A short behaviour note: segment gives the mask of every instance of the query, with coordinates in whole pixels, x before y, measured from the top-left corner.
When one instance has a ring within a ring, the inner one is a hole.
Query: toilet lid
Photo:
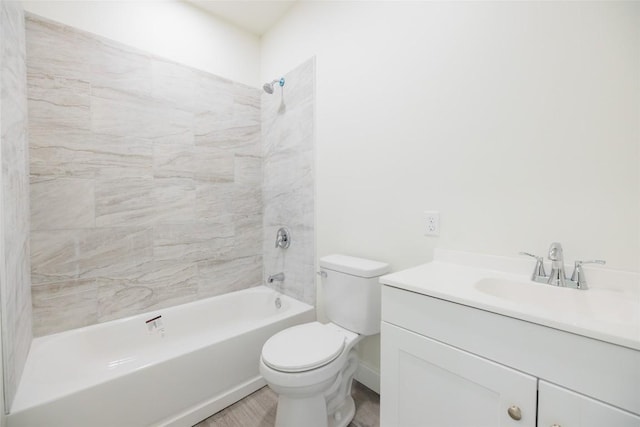
[[[345,336],[335,329],[329,328],[318,322],[312,322],[286,329],[272,336],[265,344],[262,351],[262,358],[265,364],[274,369],[286,372],[302,372],[322,366],[334,360],[343,350],[345,343]]]

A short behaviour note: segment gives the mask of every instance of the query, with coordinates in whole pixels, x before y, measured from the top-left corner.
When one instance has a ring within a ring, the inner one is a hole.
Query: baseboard
[[[379,394],[380,394],[380,373],[375,370],[367,364],[360,362],[357,370],[355,375],[355,379],[362,384],[372,390]]]
[[[182,413],[177,415],[171,419],[165,420],[156,425],[155,427],[183,427],[192,426],[206,418],[229,406],[245,397],[266,385],[265,381],[261,375],[258,376],[234,388],[212,398],[205,402],[188,409]]]

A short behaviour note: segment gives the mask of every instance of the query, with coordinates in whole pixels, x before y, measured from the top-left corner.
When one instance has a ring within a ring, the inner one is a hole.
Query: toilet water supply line
[[[349,390],[350,384],[357,369],[358,363],[358,357],[356,351],[352,349],[348,356],[346,368],[341,372],[338,375],[335,382],[325,394],[325,397],[330,397],[337,389],[337,393],[327,402],[327,413],[330,414],[337,410],[340,404],[344,402],[344,399],[340,396],[347,396]],[[346,377],[349,381],[343,381],[341,380]],[[340,418],[342,414],[335,414]]]

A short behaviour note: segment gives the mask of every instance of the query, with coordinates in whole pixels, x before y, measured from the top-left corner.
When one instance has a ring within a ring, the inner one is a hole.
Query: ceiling
[[[259,36],[263,35],[267,31],[292,7],[296,0],[187,0],[190,3],[235,25]]]

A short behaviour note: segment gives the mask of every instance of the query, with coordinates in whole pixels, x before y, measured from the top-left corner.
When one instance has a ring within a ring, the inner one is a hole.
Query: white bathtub
[[[316,319],[313,307],[282,295],[262,286],[127,318],[34,339],[20,384],[8,418],[8,427],[111,427],[190,426],[253,392],[265,384],[257,369],[262,345],[271,335],[287,327]],[[276,308],[276,297],[282,301],[281,308]]]

